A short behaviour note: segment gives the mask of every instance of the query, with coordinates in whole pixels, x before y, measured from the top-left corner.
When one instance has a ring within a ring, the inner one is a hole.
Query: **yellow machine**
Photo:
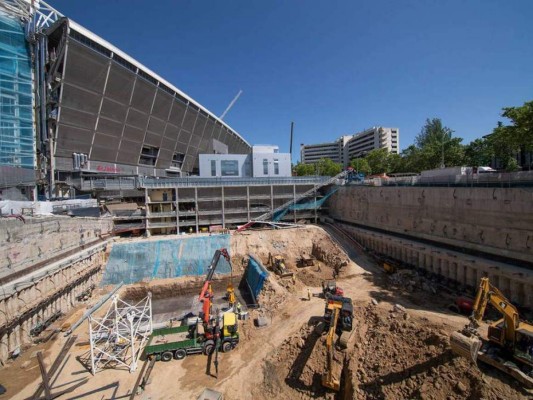
[[[336,391],[340,390],[340,380],[339,376],[341,372],[336,370],[333,362],[335,335],[339,334],[339,346],[342,350],[346,348],[353,329],[353,307],[351,298],[334,295],[328,295],[326,298],[326,307],[324,317],[327,327],[329,323],[326,341],[327,354],[326,369],[322,377],[322,385]]]
[[[338,391],[340,388],[340,379],[335,376],[336,375],[333,370],[334,339],[340,308],[336,306],[333,310],[332,321],[331,321],[326,340],[327,352],[326,370],[322,377],[322,385],[333,390]]]
[[[520,320],[516,307],[507,300],[501,291],[490,284],[489,279],[485,277],[481,279],[480,285],[473,306],[473,312],[470,318],[470,322],[462,331],[451,333],[450,344],[453,352],[469,359],[474,362],[478,359],[495,367],[513,376],[527,387],[533,388],[533,324]],[[477,330],[489,303],[502,314],[503,318],[489,325],[488,332],[488,341],[481,339]]]
[[[292,277],[294,276],[294,272],[292,272],[286,267],[284,258],[283,257],[279,255],[273,256],[269,253],[269,264],[270,262],[272,268],[276,274],[283,278]]]

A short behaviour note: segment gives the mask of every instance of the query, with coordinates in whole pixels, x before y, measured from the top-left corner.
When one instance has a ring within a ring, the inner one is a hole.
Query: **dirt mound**
[[[326,358],[325,333],[321,331],[320,318],[314,319],[284,341],[263,363],[264,379],[256,398],[292,398],[309,399],[313,398],[358,399],[479,399],[528,398],[525,394],[516,389],[514,383],[510,386],[503,381],[485,376],[481,371],[464,360],[453,355],[449,346],[448,333],[424,318],[413,318],[402,309],[397,307],[369,305],[355,310],[355,328],[347,350],[335,350],[336,369],[344,367],[340,393],[334,393],[323,388],[321,384],[321,377],[325,370]]]

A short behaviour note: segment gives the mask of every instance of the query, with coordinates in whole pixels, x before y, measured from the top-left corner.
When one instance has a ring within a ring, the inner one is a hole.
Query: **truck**
[[[235,348],[239,341],[238,324],[236,314],[232,312],[227,312],[222,315],[222,325],[219,340],[208,339],[205,334],[203,324],[199,322],[195,324],[164,328],[154,330],[145,348],[144,353],[146,357],[156,357],[157,361],[163,361],[167,362],[173,359],[180,360],[191,354],[201,354],[210,355],[216,350],[215,346],[218,344],[218,351],[228,352]]]

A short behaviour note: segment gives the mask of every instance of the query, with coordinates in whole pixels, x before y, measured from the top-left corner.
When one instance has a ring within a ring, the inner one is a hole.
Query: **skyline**
[[[136,59],[219,116],[241,89],[243,93],[224,120],[252,144],[275,144],[288,153],[291,120],[295,122],[293,161],[299,160],[299,145],[332,141],[343,135],[353,134],[373,126],[390,126],[400,128],[400,148],[404,149],[413,142],[427,118],[438,117],[467,143],[492,131],[500,117],[501,107],[521,105],[532,97],[533,77],[529,70],[533,60],[532,33],[527,20],[533,5],[526,1],[515,1],[512,8],[497,1],[452,1],[447,3],[406,1],[401,6],[393,2],[381,1],[371,5],[341,1],[325,4],[316,1],[283,3],[279,1],[249,4],[243,1],[220,4],[214,1],[179,3],[160,1],[145,8],[145,2],[138,1],[126,8],[119,2],[94,1],[89,8],[76,3],[60,0],[49,2],[53,7]],[[140,10],[144,18],[138,21]]]

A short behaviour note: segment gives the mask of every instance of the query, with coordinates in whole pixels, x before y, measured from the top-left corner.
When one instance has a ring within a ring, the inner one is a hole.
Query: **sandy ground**
[[[221,353],[218,378],[214,377],[214,368],[203,355],[190,356],[181,361],[156,362],[149,386],[136,399],[196,399],[205,387],[224,392],[224,399],[304,399],[319,398],[342,399],[524,399],[532,397],[507,377],[484,368],[480,370],[453,356],[449,351],[448,334],[466,324],[466,318],[446,311],[451,299],[444,294],[420,291],[406,293],[391,284],[390,279],[373,261],[341,239],[336,245],[321,228],[310,227],[306,229],[252,232],[232,237],[231,255],[235,266],[249,253],[254,253],[265,262],[269,253],[285,255],[289,268],[296,272],[296,283],[271,275],[261,296],[262,309],[251,311],[251,317],[240,325],[241,342],[236,349],[228,353]],[[341,392],[336,394],[323,389],[319,381],[325,365],[325,336],[316,328],[324,311],[324,300],[317,296],[308,297],[308,293],[319,295],[322,279],[332,279],[334,267],[343,264],[337,282],[352,299],[355,309],[355,328],[347,350],[335,354],[336,361],[344,370]],[[117,399],[130,394],[141,368],[134,373],[119,369],[105,370],[92,376],[79,361],[88,355],[86,324],[74,332],[80,336],[53,384],[54,390],[60,390],[87,376],[90,381],[62,399]],[[40,380],[33,347],[23,357],[0,371],[0,382],[8,388],[8,393],[0,398],[24,399],[32,394]],[[297,269],[294,262],[301,252],[314,253],[328,260],[311,267]],[[44,347],[47,364],[51,364],[66,339],[60,336]],[[269,325],[256,329],[252,320],[259,315],[267,317]],[[405,311],[394,309],[395,303],[403,306]],[[70,317],[74,322],[83,309]],[[348,254],[340,248],[346,247]]]

